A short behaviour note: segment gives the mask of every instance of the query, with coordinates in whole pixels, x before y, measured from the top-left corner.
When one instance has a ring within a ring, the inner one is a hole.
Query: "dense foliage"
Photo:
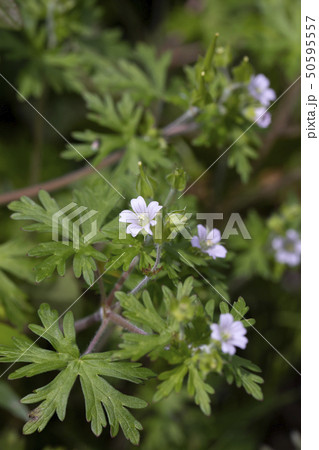
[[[93,0],[0,0],[0,50],[7,65],[1,76],[12,124],[3,126],[1,200],[9,206],[0,213],[4,223],[0,248],[0,360],[4,363],[0,387],[6,400],[0,404],[18,419],[16,428],[9,423],[0,437],[3,448],[10,442],[17,448],[45,448],[48,443],[68,448],[104,448],[106,437],[97,439],[106,426],[115,438],[114,448],[140,444],[144,449],[173,448],[255,449],[267,440],[277,448],[276,433],[267,435],[272,416],[281,415],[288,404],[296,408],[298,397],[300,227],[298,129],[292,111],[297,91],[294,85],[281,101],[280,94],[298,78],[298,43],[289,31],[290,22],[298,23],[297,5],[246,0],[234,26],[230,27],[227,18],[237,10],[236,2],[163,2],[170,11],[155,20],[154,31],[147,28],[159,5],[150,7],[147,19],[133,2],[124,1],[123,16],[112,1],[109,5]],[[288,424],[281,448],[298,448],[298,413]],[[28,435],[40,430],[45,437],[19,437],[20,418],[27,419],[22,432]],[[3,381],[20,379],[17,390],[23,397],[19,405],[14,383]],[[260,32],[265,36],[261,51],[255,44]],[[181,61],[177,45],[186,49],[185,61]],[[277,76],[277,62],[280,57],[283,80]],[[209,214],[224,213],[211,223]],[[242,15],[247,6],[253,9],[252,15]],[[266,379],[265,393],[261,389],[263,372]],[[86,418],[94,435],[83,424]],[[250,396],[236,392],[236,386]],[[31,411],[24,406],[36,403]]]

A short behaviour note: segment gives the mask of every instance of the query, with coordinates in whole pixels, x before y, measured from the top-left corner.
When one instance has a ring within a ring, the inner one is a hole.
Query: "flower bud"
[[[140,161],[138,164],[140,172],[138,176],[136,188],[139,195],[140,195],[144,198],[152,198],[154,195],[152,184],[149,178],[145,173],[143,169],[142,164]]]
[[[182,169],[177,168],[174,172],[170,174],[166,177],[168,182],[171,186],[173,188],[179,191],[183,191],[184,190],[186,186],[187,176],[186,172]]]

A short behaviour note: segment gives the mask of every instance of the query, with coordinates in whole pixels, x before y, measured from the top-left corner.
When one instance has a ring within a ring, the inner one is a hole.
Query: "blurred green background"
[[[89,73],[92,54],[111,60],[128,55],[133,45],[140,41],[154,45],[160,53],[169,49],[172,53],[170,76],[182,75],[182,66],[196,62],[199,54],[203,54],[215,32],[219,31],[221,45],[228,46],[237,63],[247,54],[257,73],[265,73],[278,96],[300,76],[300,4],[294,0],[192,0],[185,1],[151,0],[115,0],[101,1],[83,0],[74,2],[72,13],[61,26],[60,35],[71,31],[80,38],[82,52],[87,51],[87,68]],[[251,247],[241,247],[234,238],[233,249],[238,249],[239,257],[233,261],[235,270],[229,273],[232,298],[242,295],[250,307],[258,329],[298,369],[300,350],[300,279],[298,270],[285,269],[278,272],[262,261],[265,241],[269,233],[269,218],[285,215],[287,208],[295,209],[298,217],[300,138],[299,113],[299,82],[272,108],[273,122],[269,129],[261,133],[261,144],[249,183],[244,185],[227,168],[222,158],[189,192],[198,197],[202,211],[240,212],[247,220],[246,224],[253,237]],[[147,450],[168,449],[215,450],[284,450],[300,448],[299,376],[257,333],[247,347],[247,356],[262,368],[265,380],[264,391],[265,400],[260,403],[216,378],[211,417],[205,417],[183,392],[137,413],[144,427],[140,448]],[[62,71],[71,61],[51,61],[44,73],[40,33],[32,35],[32,14],[33,0],[26,0],[30,7],[28,18],[31,32],[27,38],[21,31],[0,30],[0,72],[18,88],[66,138],[70,139],[71,131],[86,128],[85,106],[77,85]],[[4,81],[0,79],[1,100],[0,109],[0,194],[63,175],[80,167],[79,163],[61,159],[60,155],[65,147],[64,141],[31,110]],[[33,388],[32,382],[21,380],[8,386],[4,376],[0,381],[0,449],[127,449],[132,447],[121,435],[112,440],[106,430],[98,439],[91,434],[85,420],[79,392],[75,392],[63,425],[55,417],[43,433],[23,438],[21,430],[26,411],[18,402],[18,398]],[[60,294],[67,305],[80,293],[80,287],[71,275],[61,279],[53,279],[37,286],[18,279],[12,269],[12,278],[22,291],[26,292],[33,306],[44,300],[61,307]],[[19,224],[10,220],[7,208],[3,205],[0,211],[0,245],[12,238],[23,237]],[[204,168],[213,162],[208,148],[196,147],[197,164]],[[15,332],[5,320],[0,322],[0,342],[4,345]],[[136,394],[150,400],[154,387],[150,381],[146,386],[135,388]],[[81,304],[74,309],[81,313]],[[88,339],[84,332],[80,339]],[[56,195],[64,196],[63,190]]]

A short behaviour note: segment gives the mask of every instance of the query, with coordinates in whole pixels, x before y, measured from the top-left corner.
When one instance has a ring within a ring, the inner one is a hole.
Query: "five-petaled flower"
[[[147,234],[152,235],[151,225],[152,226],[156,225],[157,221],[155,219],[156,215],[162,208],[157,201],[152,201],[147,207],[145,200],[140,196],[137,198],[130,201],[133,211],[125,210],[121,212],[119,220],[120,222],[129,223],[126,232],[134,237],[135,237],[141,230],[143,234]]]
[[[252,97],[259,101],[263,106],[268,106],[272,101],[276,99],[276,94],[274,90],[270,86],[270,82],[268,78],[263,74],[259,74],[255,76],[252,76],[250,82],[248,86],[248,90]]]
[[[275,251],[275,257],[278,262],[291,266],[295,266],[300,263],[301,255],[301,246],[300,235],[296,230],[290,229],[286,233],[286,237],[276,236],[272,241],[272,246]]]
[[[225,247],[217,243],[221,241],[221,234],[219,230],[215,229],[208,231],[203,225],[199,224],[197,227],[198,232],[198,236],[194,236],[191,241],[191,245],[200,249],[205,253],[209,254],[213,259],[220,258],[225,258],[227,251]]]
[[[231,355],[235,355],[236,350],[235,346],[245,350],[248,340],[245,336],[247,331],[243,325],[241,321],[235,321],[231,313],[226,314],[221,314],[220,317],[219,324],[212,324],[210,327],[212,331],[211,338],[221,342],[221,349],[223,353],[227,353]]]

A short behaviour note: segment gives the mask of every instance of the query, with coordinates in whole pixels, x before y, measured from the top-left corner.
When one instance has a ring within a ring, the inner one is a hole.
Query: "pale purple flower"
[[[262,105],[267,106],[274,100],[276,99],[276,94],[274,90],[270,88],[270,82],[268,78],[263,74],[259,74],[255,76],[252,76],[250,82],[248,86],[248,90],[252,97],[259,101]]]
[[[127,210],[121,211],[119,221],[131,224],[126,228],[126,233],[131,234],[134,238],[141,230],[143,234],[147,234],[152,235],[152,231],[150,227],[156,225],[157,221],[155,219],[156,215],[162,208],[157,201],[152,201],[147,207],[145,200],[140,196],[137,198],[130,201],[133,211]]]
[[[101,140],[97,139],[93,141],[91,145],[91,149],[94,151],[97,151],[99,149],[100,145],[100,141]]]
[[[255,114],[254,120],[255,120],[257,125],[262,128],[266,128],[270,125],[271,121],[271,114],[262,106],[260,107],[255,108],[254,114]]]
[[[231,355],[235,355],[236,350],[235,346],[245,350],[248,340],[245,336],[247,331],[243,325],[240,321],[235,321],[231,313],[227,313],[225,314],[221,314],[220,317],[219,324],[212,324],[210,327],[212,331],[211,336],[212,339],[217,340],[221,342],[221,348],[223,353],[227,353]]]
[[[215,229],[209,231],[202,225],[200,223],[197,227],[198,232],[198,236],[194,236],[191,241],[191,246],[199,248],[203,252],[209,254],[213,259],[220,258],[225,258],[227,252],[226,248],[218,243],[221,239],[221,234],[219,230]]]
[[[286,237],[278,236],[272,239],[272,246],[275,251],[275,257],[278,262],[284,264],[291,266],[295,266],[300,263],[301,255],[301,246],[300,235],[296,230],[290,229],[286,232]]]

